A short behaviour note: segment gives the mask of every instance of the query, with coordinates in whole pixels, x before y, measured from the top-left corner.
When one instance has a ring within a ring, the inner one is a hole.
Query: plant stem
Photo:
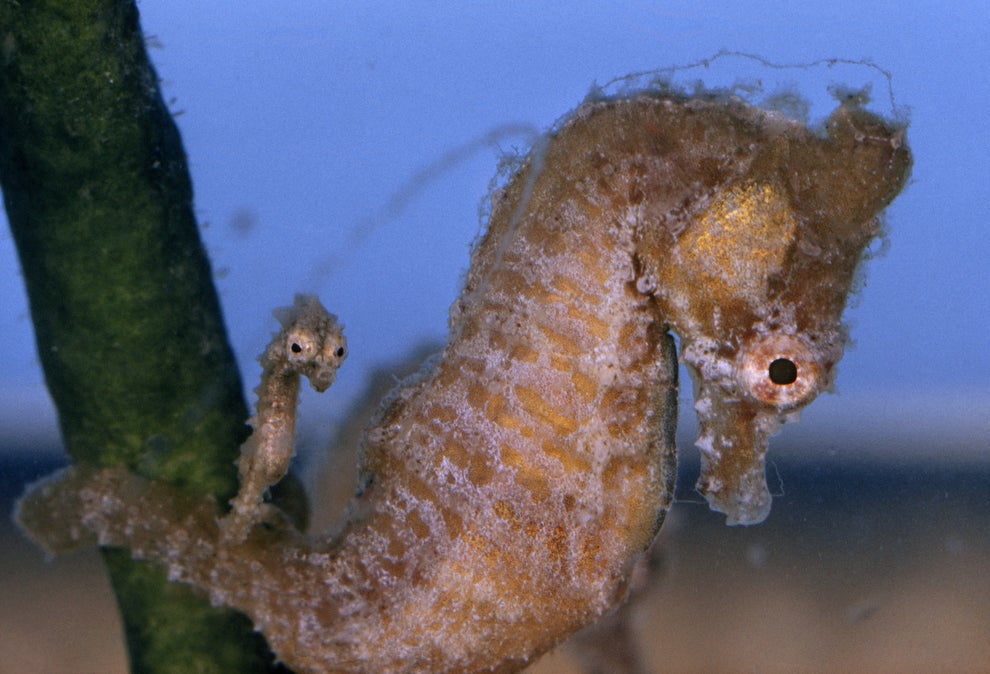
[[[211,494],[224,504],[238,484],[234,461],[248,428],[239,372],[228,343],[219,304],[193,212],[191,184],[179,133],[160,94],[157,76],[147,56],[133,0],[0,0],[0,183],[26,283],[38,349],[48,387],[57,408],[65,447],[75,461],[106,465],[124,464],[146,477],[166,480],[193,495]],[[160,569],[131,561],[125,551],[104,551],[122,613],[133,672],[275,672],[268,649],[243,615],[215,609],[183,587],[169,585]]]

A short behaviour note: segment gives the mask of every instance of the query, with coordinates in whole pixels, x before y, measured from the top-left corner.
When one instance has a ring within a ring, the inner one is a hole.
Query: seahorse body
[[[512,671],[621,601],[630,565],[648,544],[673,498],[676,365],[671,331],[677,332],[695,381],[704,461],[700,489],[732,522],[755,523],[770,506],[762,471],[767,439],[784,419],[830,385],[842,348],[840,318],[856,264],[877,230],[875,217],[901,189],[911,164],[901,131],[850,105],[838,108],[821,138],[794,122],[728,97],[646,94],[587,103],[566,120],[496,198],[488,232],[475,250],[463,294],[451,309],[451,337],[442,355],[387,400],[365,438],[363,516],[332,540],[309,540],[286,529],[256,529],[243,545],[220,545],[212,504],[162,507],[175,497],[124,472],[79,473],[22,505],[22,517],[41,536],[60,510],[97,533],[102,545],[127,545],[139,556],[164,562],[174,577],[207,590],[214,602],[238,608],[252,617],[282,660],[300,672]],[[79,536],[62,530],[48,534],[52,545]]]

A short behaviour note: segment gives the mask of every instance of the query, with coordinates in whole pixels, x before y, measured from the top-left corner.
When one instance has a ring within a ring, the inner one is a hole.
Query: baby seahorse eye
[[[768,370],[768,374],[771,381],[775,384],[783,386],[794,383],[797,379],[798,373],[796,364],[788,358],[778,358],[770,363]]]

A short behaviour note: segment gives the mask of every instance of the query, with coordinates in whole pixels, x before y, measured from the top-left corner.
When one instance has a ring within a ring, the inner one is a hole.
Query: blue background
[[[725,49],[757,53],[775,63],[804,63],[823,58],[871,59],[892,73],[895,102],[911,115],[909,138],[916,160],[911,184],[888,212],[889,251],[868,264],[865,286],[847,315],[855,345],[841,364],[837,396],[826,396],[805,413],[804,433],[856,433],[862,448],[985,458],[990,440],[990,287],[987,269],[990,247],[986,219],[990,170],[988,11],[984,2],[598,2],[463,3],[459,2],[146,2],[138,6],[164,91],[185,140],[196,192],[196,203],[233,342],[249,390],[260,376],[255,360],[276,324],[269,314],[299,291],[316,292],[346,325],[351,354],[334,389],[320,399],[307,395],[302,410],[304,432],[324,438],[342,409],[359,393],[370,369],[446,332],[447,309],[458,292],[472,242],[480,230],[479,210],[502,153],[525,149],[532,139],[509,128],[543,130],[582,101],[592,87],[627,73],[695,62]],[[0,234],[0,364],[0,447],[31,441],[55,446],[55,421],[44,389],[13,242],[5,226]],[[761,81],[768,92],[787,85],[814,101],[813,118],[828,114],[828,84],[872,85],[878,111],[890,112],[886,80],[867,67],[774,70],[743,59],[725,58],[710,67],[681,72],[682,82],[700,78],[711,84]]]

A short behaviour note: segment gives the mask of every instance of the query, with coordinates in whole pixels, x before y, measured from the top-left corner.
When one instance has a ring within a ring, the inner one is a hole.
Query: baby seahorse
[[[307,377],[312,387],[319,392],[326,391],[336,379],[336,373],[346,355],[346,341],[335,316],[329,314],[315,296],[297,295],[293,306],[275,311],[282,326],[259,359],[263,369],[261,385],[255,390],[258,396],[257,414],[249,421],[254,431],[243,445],[238,463],[241,485],[238,495],[231,501],[232,511],[224,519],[222,528],[228,542],[238,543],[244,540],[249,530],[263,515],[263,496],[268,487],[279,482],[286,474],[295,451],[295,422],[301,375]]]
[[[879,230],[877,216],[905,185],[911,162],[902,127],[889,125],[851,101],[836,108],[821,132],[729,96],[645,93],[583,104],[558,127],[496,197],[487,232],[474,251],[463,293],[451,309],[449,342],[441,354],[388,398],[366,433],[358,516],[335,537],[307,538],[287,526],[254,527],[244,541],[222,536],[216,504],[182,502],[166,485],[147,483],[123,471],[75,470],[24,499],[20,520],[50,549],[93,538],[166,565],[172,578],[206,590],[214,602],[248,613],[282,660],[299,672],[513,671],[622,601],[631,566],[652,539],[671,501],[675,475],[676,333],[695,383],[703,466],[698,489],[733,523],[759,523],[770,509],[763,466],[768,436],[831,383],[845,342],[840,319],[858,262]]]

